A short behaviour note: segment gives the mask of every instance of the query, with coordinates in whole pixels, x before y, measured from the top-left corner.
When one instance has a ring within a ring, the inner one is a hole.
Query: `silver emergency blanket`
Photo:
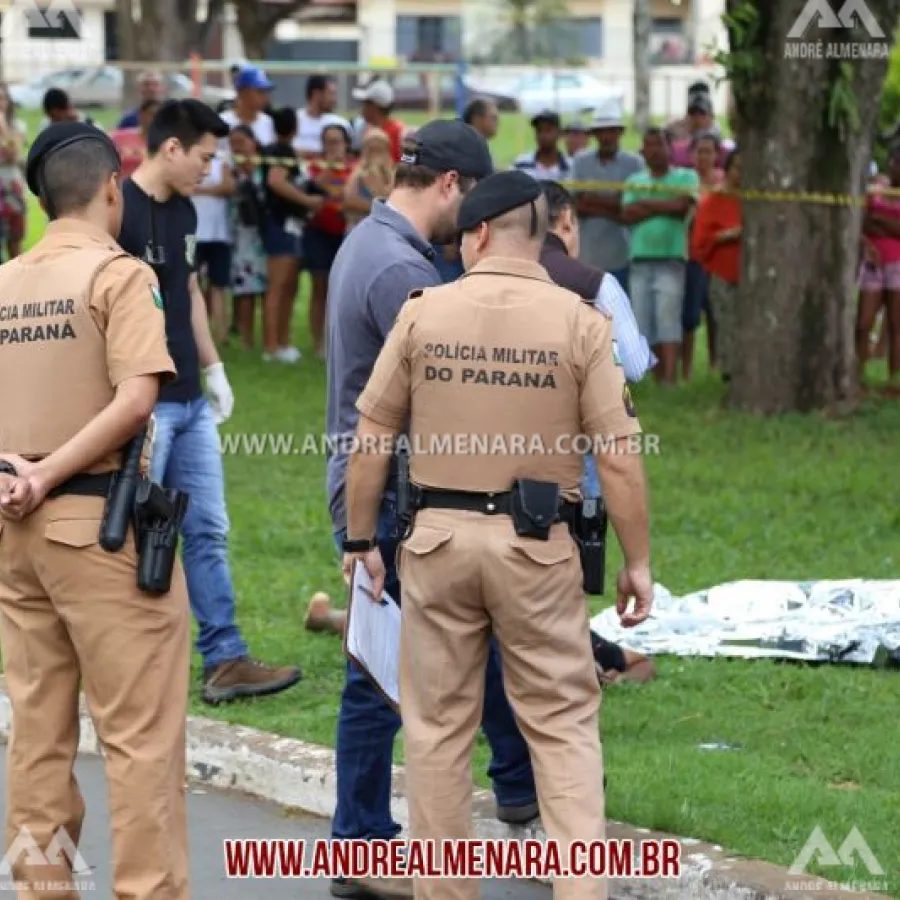
[[[857,580],[800,582],[747,581],[723,584],[682,597],[675,597],[662,585],[654,585],[654,610],[649,620],[634,629],[622,629],[614,608],[606,609],[591,620],[591,629],[606,639],[643,654],[688,656],[791,659],[815,662],[852,663],[881,666],[900,664],[900,581]]]

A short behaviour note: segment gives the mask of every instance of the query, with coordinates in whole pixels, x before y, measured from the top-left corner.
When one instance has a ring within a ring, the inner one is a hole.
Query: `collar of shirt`
[[[378,223],[390,228],[396,232],[413,247],[428,259],[434,252],[431,246],[413,226],[409,220],[386,200],[377,199],[372,203],[371,218]]]
[[[45,237],[51,239],[57,244],[65,246],[73,246],[82,245],[85,239],[103,244],[114,249],[117,241],[106,231],[85,220],[68,217],[64,217],[48,223],[45,232]]]
[[[557,235],[551,232],[548,232],[545,238],[543,249],[546,252],[562,253],[568,256],[568,252],[562,239]]]
[[[465,277],[480,274],[503,275],[526,277],[552,283],[546,270],[537,261],[519,259],[507,257],[488,257],[480,261],[468,271]]]

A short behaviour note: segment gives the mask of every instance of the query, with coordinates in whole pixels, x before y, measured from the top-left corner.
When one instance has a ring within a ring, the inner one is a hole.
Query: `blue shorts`
[[[263,245],[266,255],[272,257],[291,256],[300,257],[300,241],[298,236],[287,231],[283,225],[269,217],[265,222],[262,231]]]
[[[305,268],[311,273],[326,274],[331,270],[334,260],[343,241],[343,235],[334,235],[312,227],[306,226],[301,241],[303,259]]]
[[[225,289],[231,285],[231,245],[224,242],[198,242],[196,250],[196,263],[198,271],[205,270],[208,280],[213,287]]]
[[[685,287],[685,261],[676,259],[632,261],[630,272],[630,282],[632,306],[640,333],[645,336],[649,345],[680,343],[682,339],[682,311]]]
[[[695,331],[701,324],[703,312],[708,308],[708,293],[709,279],[706,271],[698,261],[690,260],[686,265],[685,288],[682,317],[682,324],[685,332]]]

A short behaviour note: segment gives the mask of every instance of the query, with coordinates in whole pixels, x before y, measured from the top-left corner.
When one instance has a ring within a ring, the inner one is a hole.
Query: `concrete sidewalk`
[[[333,750],[243,727],[192,717],[188,721],[188,778],[195,784],[238,791],[283,807],[323,817],[331,817],[336,799]],[[611,900],[694,900],[884,900],[885,895],[865,894],[831,889],[826,881],[805,875],[790,875],[785,869],[762,862],[738,858],[717,846],[609,821],[608,838],[631,839],[635,845],[652,838],[678,839],[682,847],[680,877],[676,880],[637,879],[611,882]],[[495,818],[493,798],[489,792],[476,790],[473,796],[476,837],[516,839],[527,838],[547,839],[539,820],[523,828],[504,825]],[[392,808],[397,821],[406,826],[408,821],[403,769],[395,766]],[[80,753],[98,755],[101,747],[83,701]],[[4,682],[0,677],[0,739],[8,739],[13,715]]]

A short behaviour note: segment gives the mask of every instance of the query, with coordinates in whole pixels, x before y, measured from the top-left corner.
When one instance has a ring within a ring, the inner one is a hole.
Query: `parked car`
[[[554,109],[562,115],[583,115],[591,112],[599,105],[614,98],[622,99],[622,92],[585,73],[561,73],[545,71],[524,76],[509,86],[506,92],[517,97],[520,109],[525,115],[534,115],[546,109]]]
[[[388,78],[394,88],[395,96],[395,108],[402,110],[428,110],[430,106],[429,85],[425,74],[418,72],[404,72]],[[514,96],[495,91],[482,91],[464,77],[464,83],[466,102],[476,96],[492,99],[501,111],[518,111],[518,104]],[[450,73],[439,75],[440,89],[440,109],[455,109],[457,100],[456,85],[456,77]]]
[[[82,108],[121,107],[123,99],[125,77],[123,70],[116,66],[105,66],[71,68],[59,70],[29,82],[11,85],[10,92],[13,101],[22,109],[41,109],[44,93],[50,88],[61,88],[68,93],[73,105]],[[164,77],[168,97],[177,98],[193,96],[193,83],[186,75],[178,73],[166,73]],[[203,86],[200,99],[213,106],[234,96],[233,90],[209,86]]]

